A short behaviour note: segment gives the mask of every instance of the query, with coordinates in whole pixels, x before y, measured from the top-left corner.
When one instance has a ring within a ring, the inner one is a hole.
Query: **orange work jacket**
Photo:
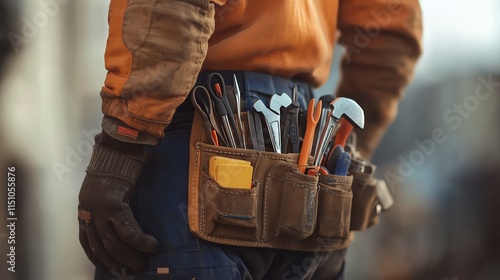
[[[184,101],[193,85],[200,70],[250,70],[273,74],[306,82],[316,87],[325,83],[329,75],[335,43],[339,41],[346,49],[342,62],[340,86],[334,94],[355,99],[365,111],[366,119],[365,130],[358,133],[361,152],[368,157],[376,146],[386,128],[396,115],[398,103],[405,87],[411,79],[415,63],[421,52],[422,24],[418,0],[212,0],[159,1],[149,0],[111,0],[109,15],[109,34],[105,56],[106,67],[108,72],[101,94],[103,101],[102,111],[106,116],[116,118],[133,128],[153,138],[161,138],[177,107]]]

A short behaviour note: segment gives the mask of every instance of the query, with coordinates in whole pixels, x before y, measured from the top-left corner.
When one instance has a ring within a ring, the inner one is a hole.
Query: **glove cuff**
[[[108,134],[103,130],[100,134],[95,135],[95,143],[100,145],[134,157],[140,157],[144,156],[145,148],[146,145],[137,143],[124,142],[118,139],[116,139]]]
[[[89,164],[87,168],[87,173],[91,173],[95,175],[100,175],[110,177],[117,177],[117,178],[129,181],[134,184],[139,176],[146,156],[132,156],[110,148],[103,146],[99,144],[95,144],[92,156]]]

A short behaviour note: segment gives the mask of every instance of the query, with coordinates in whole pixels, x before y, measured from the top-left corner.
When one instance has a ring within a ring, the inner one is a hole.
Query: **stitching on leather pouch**
[[[331,195],[337,196],[339,197],[352,198],[352,192],[351,195],[346,195],[338,194],[337,190],[329,190],[325,189],[322,187],[320,187],[320,191],[327,193]]]
[[[302,188],[309,189],[312,187],[305,184],[306,183],[301,184],[295,181],[291,181],[293,182],[290,182],[291,186],[301,187]],[[290,180],[279,177],[273,174],[268,174],[269,177],[272,177],[284,182],[289,182]],[[314,182],[312,179],[311,182]],[[291,172],[286,172],[289,173]],[[267,183],[267,180],[266,181]]]
[[[255,218],[255,216],[249,215],[244,215],[232,213],[228,213],[220,211],[217,211],[218,214],[226,215],[231,216],[246,217],[251,218]]]
[[[200,152],[199,145],[197,144],[195,144],[196,152],[195,166],[194,170],[193,183],[193,187],[195,184],[197,176],[198,178],[198,173],[197,168],[199,164]],[[197,199],[199,199],[200,198],[195,196],[197,190],[199,190],[199,184],[193,188],[193,205],[197,204],[196,198]],[[200,129],[198,133],[198,141],[196,142],[200,142],[201,141],[201,137],[202,129]],[[193,210],[192,219],[195,220],[195,215]],[[198,210],[199,212],[199,208],[198,206]],[[199,223],[198,221],[198,225],[199,227]]]
[[[202,227],[203,233],[205,230],[205,193],[205,189],[206,188],[202,187],[202,192],[201,190],[202,198],[201,196],[202,200],[201,208],[202,216]],[[202,182],[202,186],[203,186],[208,183],[211,186],[213,186],[213,182],[207,178],[203,178],[205,179]]]
[[[220,187],[213,179],[207,178],[205,180],[204,178],[203,184],[205,184],[208,182],[209,185],[214,188],[219,192],[222,192],[226,194],[242,195],[247,196],[256,196],[257,194],[258,193],[254,193],[242,191],[232,191],[223,187]]]
[[[256,196],[256,193],[252,193],[238,192],[225,190],[220,187],[217,186],[217,185],[213,184],[213,182],[209,180],[210,183],[213,187],[215,185],[215,188],[219,191],[228,194],[240,195],[249,196]]]
[[[203,233],[205,230],[205,193],[205,189],[206,188],[202,187],[202,192],[201,191],[202,197],[201,211],[202,213],[202,227]],[[202,183],[202,186],[203,186],[208,183],[210,186],[214,186],[214,184],[210,179],[206,178],[205,178]]]
[[[258,157],[259,155],[260,154],[245,153],[239,152],[235,152],[221,151],[215,150],[208,148],[203,148],[202,147],[203,151],[216,153],[219,154],[235,155],[253,157]],[[265,155],[260,155],[260,157],[266,158],[283,161],[288,162],[295,162],[291,159],[282,157],[277,157]]]
[[[332,179],[333,180],[329,180],[327,183],[321,182],[322,183],[326,185],[331,183],[336,185],[345,184],[350,184],[354,181],[352,180],[340,179]]]
[[[202,235],[208,239],[220,240],[229,241],[234,241],[242,243],[255,244],[257,244],[261,242],[253,241],[248,241],[236,239],[232,239],[217,237],[212,236],[208,235],[203,232],[200,234]]]
[[[268,186],[268,182],[270,178],[274,178],[284,182],[288,181],[287,179],[283,179],[282,177],[277,176],[273,174],[268,174],[266,178],[265,185],[264,195],[264,199],[265,203],[264,202],[263,219],[263,236],[266,236],[266,225],[267,209],[267,205],[268,199],[267,201]],[[292,186],[295,186],[300,187],[304,189],[310,189],[310,187],[303,185],[298,184],[296,183],[292,183]],[[271,243],[269,242],[262,242],[265,243]]]
[[[288,176],[286,177],[286,181],[290,181],[292,177],[293,178],[297,179],[292,181],[294,181],[298,180],[305,181],[305,183],[313,183],[317,185],[318,184],[318,180],[314,177],[313,176],[309,176],[301,178],[294,172],[292,171],[288,171],[288,174],[290,174],[293,176]]]
[[[281,181],[285,181],[286,179],[279,176],[277,176],[273,174],[268,174],[268,177],[272,177],[277,179]],[[266,181],[267,183],[267,180]]]
[[[264,205],[263,216],[263,236],[266,236],[266,225],[267,207],[267,202],[268,202],[267,198],[268,186],[268,182],[271,177],[271,173],[270,175],[269,173],[265,181],[264,201],[265,201]]]
[[[234,241],[239,243],[254,244],[271,244],[276,246],[270,247],[256,247],[259,248],[280,248],[277,246],[285,246],[288,244],[284,243],[277,243],[261,241],[250,241],[235,239],[231,239],[216,237],[211,236],[206,234],[202,232],[201,235],[208,239],[217,240],[230,241]],[[330,245],[325,246],[325,248],[329,250],[336,247],[332,244]],[[345,240],[349,238],[341,238]],[[318,245],[316,246],[320,246],[322,245]]]
[[[326,185],[330,185],[332,184],[336,185],[343,184],[352,184],[354,180],[353,176],[352,178],[351,176],[350,179],[342,178],[327,176],[326,177],[325,181],[327,182],[322,182],[320,181],[318,182]]]
[[[300,184],[296,182],[291,182],[290,186],[291,185],[293,187],[299,187],[305,189],[313,189],[312,186],[309,186],[305,184]],[[288,182],[289,182],[289,180],[285,181]],[[314,189],[316,189],[315,187]]]
[[[209,178],[205,178],[202,183],[202,186],[206,184],[216,189],[216,191],[221,192],[228,194],[238,195],[249,196],[256,196],[256,193],[241,193],[232,191],[224,190],[221,188],[211,180]],[[205,229],[205,188],[202,188],[202,193],[201,191],[202,199],[201,207],[202,225],[202,229],[204,233]],[[219,213],[229,215],[234,215],[236,214],[222,212],[218,210],[217,209],[217,213]],[[245,215],[239,215],[237,216],[255,218],[255,216]]]
[[[208,148],[203,148],[202,147],[203,151],[216,153],[221,154],[237,155],[244,156],[251,156],[255,157],[258,155],[254,154],[238,152],[233,152],[221,151],[215,150]]]
[[[260,211],[262,200],[261,202],[262,198],[261,191],[262,193],[262,188],[261,188],[258,190],[260,191],[256,193],[260,195],[257,196],[257,214],[256,212],[258,234],[260,234],[260,230],[259,226],[260,224],[260,217],[261,211]],[[261,236],[258,235],[258,239],[259,241],[261,240]]]
[[[233,241],[251,244],[257,244],[260,242],[254,241],[248,241],[236,239],[232,239],[216,237],[209,235],[205,233],[205,228],[204,209],[204,191],[202,187],[202,215],[203,219],[202,224],[202,231],[199,233],[203,236],[208,239],[219,240],[229,241]]]
[[[205,232],[205,218],[204,216],[205,212],[204,208],[205,210],[204,204],[205,206],[205,193],[204,188],[202,188],[201,195],[202,195],[201,200],[201,208],[202,224],[202,232]]]

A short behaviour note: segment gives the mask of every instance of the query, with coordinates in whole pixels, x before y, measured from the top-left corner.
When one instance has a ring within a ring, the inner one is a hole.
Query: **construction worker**
[[[237,74],[244,95],[253,90],[265,95],[284,92],[288,94],[297,86],[301,99],[308,101],[312,96],[312,89],[325,83],[329,76],[334,46],[337,41],[347,48],[342,64],[342,76],[336,95],[351,98],[359,103],[366,115],[365,129],[358,132],[358,148],[363,156],[369,159],[389,124],[394,120],[404,87],[410,82],[416,61],[421,52],[421,15],[418,0],[319,0],[315,1],[209,0],[148,1],[144,0],[111,0],[109,12],[109,34],[104,60],[108,71],[101,93],[103,114],[102,132],[97,136],[93,154],[79,196],[80,241],[88,257],[97,267],[95,279],[115,279],[130,274],[139,279],[220,279],[343,279],[345,250],[321,253],[221,245],[202,240],[191,234],[186,218],[190,134],[193,110],[188,94],[195,84],[199,84],[210,71],[221,71],[228,75]]]

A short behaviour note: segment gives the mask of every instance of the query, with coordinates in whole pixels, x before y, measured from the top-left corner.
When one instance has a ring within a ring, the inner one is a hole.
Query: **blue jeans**
[[[137,220],[144,232],[152,235],[159,241],[160,249],[158,253],[146,256],[148,265],[142,272],[121,278],[114,276],[106,270],[98,268],[95,275],[95,280],[128,279],[132,280],[146,279],[283,279],[343,279],[343,266],[345,250],[329,253],[302,252],[262,248],[254,248],[220,245],[199,239],[190,232],[187,217],[189,143],[192,115],[192,108],[188,100],[181,106],[172,123],[166,130],[165,136],[157,146],[153,146],[148,149],[148,157],[137,184],[136,190],[131,199],[131,206]],[[168,268],[169,274],[157,275],[157,268]],[[246,83],[246,90],[253,85]],[[272,93],[281,89],[270,89]]]

